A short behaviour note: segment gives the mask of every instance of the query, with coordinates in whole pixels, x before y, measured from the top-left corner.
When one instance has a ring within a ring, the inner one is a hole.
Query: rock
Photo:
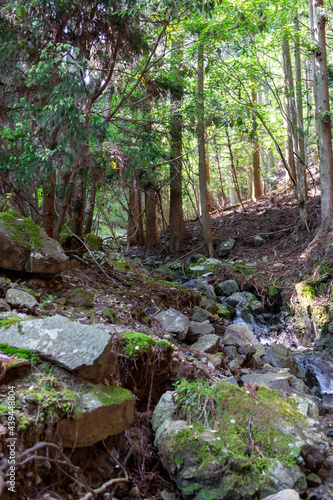
[[[220,317],[226,318],[230,318],[232,314],[230,310],[228,308],[221,304],[216,304],[217,310],[216,314]]]
[[[224,352],[227,358],[231,360],[235,358],[237,354],[237,348],[234,346],[224,346]]]
[[[236,301],[238,307],[241,307],[245,309],[250,310],[248,311],[255,314],[259,314],[263,309],[262,303],[251,293],[249,292],[236,292],[231,295],[229,299]]]
[[[303,447],[301,455],[303,459],[306,466],[313,472],[317,472],[321,466],[325,462],[326,454],[324,450],[317,446],[309,444]]]
[[[220,244],[217,251],[217,255],[222,258],[226,257],[230,254],[231,250],[235,247],[236,240],[231,238],[225,241]]]
[[[169,392],[166,400],[162,397],[153,414],[152,425],[155,432],[155,444],[159,451],[161,462],[185,498],[191,491],[191,497],[198,499],[208,498],[214,500],[225,498],[236,500],[251,499],[255,490],[257,498],[262,498],[288,488],[304,490],[306,486],[305,476],[298,466],[289,464],[289,458],[298,459],[300,455],[300,449],[307,438],[310,442],[316,439],[310,427],[299,418],[294,408],[275,391],[259,388],[257,398],[254,398],[243,389],[225,381],[210,385],[206,396],[203,383],[198,386],[196,382],[183,381],[181,391],[176,390],[175,398]],[[248,452],[251,441],[248,431],[249,417],[256,432],[257,446],[249,456]],[[222,407],[216,406],[213,413],[208,416],[209,400],[211,396],[216,401],[223,401]],[[184,413],[191,414],[191,421],[182,420]],[[265,459],[257,470],[257,465],[264,453]],[[189,387],[197,388],[197,399]],[[288,499],[287,495],[279,496],[281,500]],[[297,494],[290,497],[290,500],[297,499]],[[203,414],[203,404],[207,413]],[[284,426],[282,433],[279,425]],[[177,401],[180,406],[180,412],[177,406]]]
[[[77,307],[86,307],[88,308],[93,306],[93,298],[91,294],[86,290],[85,289],[80,287],[76,287],[67,295],[66,300],[67,303]]]
[[[162,311],[155,315],[155,317],[162,327],[166,332],[173,333],[177,335],[177,339],[181,341],[185,340],[190,324],[188,317],[173,308],[170,308],[166,311]]]
[[[300,500],[300,498],[299,494],[296,490],[292,489],[284,489],[279,492],[264,498],[263,500]]]
[[[109,436],[118,434],[128,428],[133,421],[134,409],[134,398],[130,391],[118,387],[108,386],[96,386],[90,388],[83,395],[79,396],[76,409],[73,418],[59,421],[57,428],[57,434],[61,437],[63,448],[78,448],[91,446],[97,442],[105,439]]]
[[[11,309],[9,305],[6,301],[5,299],[0,299],[0,311],[10,311]]]
[[[217,368],[222,365],[223,359],[223,354],[218,352],[219,353],[211,354],[206,354],[208,361],[216,368]]]
[[[211,272],[207,272],[209,273],[206,273],[201,276],[202,280],[208,283],[213,283],[215,282],[217,278],[215,274]]]
[[[215,288],[215,292],[217,296],[229,296],[233,294],[234,293],[239,292],[239,287],[236,281],[231,279],[225,281],[221,283]]]
[[[214,291],[214,287],[212,285],[206,284],[208,283],[199,279],[197,280],[190,280],[183,285],[189,288],[195,289],[205,294],[207,299],[209,299],[213,301],[213,303],[216,299],[216,296]]]
[[[279,368],[287,368],[289,372],[296,376],[296,377],[305,378],[298,365],[294,357],[288,348],[281,344],[277,344],[268,348],[266,353],[263,359],[264,362],[274,367]]]
[[[230,345],[235,345],[238,347],[241,345],[238,339],[240,338],[242,342],[251,346],[256,349],[256,353],[254,354],[254,358],[256,361],[260,361],[262,356],[265,355],[265,349],[259,342],[253,333],[248,327],[238,324],[232,324],[226,328],[224,337],[227,341]],[[236,344],[230,344],[232,342],[232,338],[236,338],[235,339]]]
[[[0,213],[0,260],[2,268],[18,271],[23,271],[33,273],[57,274],[65,270],[68,263],[68,258],[64,253],[59,243],[46,235],[45,231],[41,229],[30,219],[10,210],[11,211]]]
[[[121,253],[117,252],[109,252],[108,257],[112,264],[113,269],[117,269],[119,271],[124,271],[122,272],[131,271],[130,260],[123,256]]]
[[[265,240],[265,239],[260,236],[255,236],[253,240],[254,246],[256,247],[260,247],[264,245],[266,241]]]
[[[309,487],[314,487],[319,486],[322,482],[320,477],[316,474],[312,472],[306,476],[307,482]]]
[[[35,297],[21,290],[12,288],[7,291],[6,296],[6,301],[11,307],[16,308],[22,309],[23,308],[27,308],[30,312],[36,307],[38,303]]]
[[[195,263],[190,265],[188,269],[188,275],[192,277],[196,278],[210,272],[216,275],[223,266],[223,264],[219,259],[209,258],[208,259],[204,258]]]
[[[81,267],[81,263],[75,258],[71,258],[73,259],[70,259],[69,263],[69,267],[72,269],[80,269]]]
[[[189,331],[187,335],[187,339],[191,342],[195,342],[199,337],[206,334],[210,334],[214,332],[214,328],[213,327],[208,320],[207,321],[199,322],[191,321],[190,324]]]
[[[207,310],[210,310],[216,306],[215,301],[212,299],[210,299],[205,296],[201,296],[200,301],[200,307]]]
[[[237,353],[236,352],[236,356],[231,361],[228,366],[228,367],[231,372],[239,370],[240,368],[244,363],[246,358],[243,356]]]
[[[0,277],[0,293],[1,295],[5,295],[9,287],[12,286],[12,283],[7,279],[3,277]]]
[[[201,308],[202,307],[195,306],[193,309],[192,321],[198,322],[202,322],[208,320],[216,320],[216,317],[205,309]]]
[[[217,335],[213,334],[207,334],[209,335],[204,335],[199,338],[198,341],[193,344],[191,348],[200,352],[210,353],[214,354],[218,352],[219,350],[219,342],[220,338]]]
[[[53,362],[62,366],[71,371],[76,372],[86,379],[96,383],[103,382],[104,378],[114,371],[116,364],[116,357],[112,352],[112,339],[108,333],[89,325],[84,325],[59,315],[41,319],[25,320],[9,327],[0,329],[0,343],[4,343],[19,349],[28,349]]]

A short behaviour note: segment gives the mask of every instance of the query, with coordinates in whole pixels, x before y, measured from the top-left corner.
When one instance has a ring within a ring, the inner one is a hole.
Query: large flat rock
[[[79,397],[76,410],[73,418],[59,421],[57,429],[57,433],[61,438],[62,446],[66,448],[78,448],[90,446],[100,441],[105,439],[109,436],[118,434],[127,429],[133,420],[134,408],[134,397],[130,391],[118,387],[108,386],[95,386]]]
[[[27,349],[38,353],[44,358],[61,365],[70,371],[77,372],[83,377],[96,383],[100,382],[114,370],[116,362],[116,357],[111,351],[112,338],[107,332],[89,325],[84,325],[59,315],[49,317],[23,321],[7,328],[0,329],[0,343],[4,343],[17,348]]]

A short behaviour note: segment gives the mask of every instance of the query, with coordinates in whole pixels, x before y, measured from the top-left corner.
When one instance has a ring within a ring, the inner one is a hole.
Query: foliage
[[[139,357],[145,354],[151,353],[154,347],[162,349],[171,349],[172,347],[169,341],[163,340],[159,340],[151,337],[145,334],[136,332],[124,331],[121,336],[121,343],[123,347],[123,351],[126,356],[133,357]]]

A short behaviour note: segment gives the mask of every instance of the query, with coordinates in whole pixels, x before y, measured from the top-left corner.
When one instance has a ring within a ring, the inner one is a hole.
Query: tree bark
[[[78,176],[72,192],[70,203],[70,213],[72,226],[71,228],[75,235],[81,237],[83,232],[83,222],[85,209],[86,197],[86,184],[85,180],[83,176],[83,172],[81,171]]]
[[[145,205],[146,227],[146,249],[149,250],[158,244],[160,241],[158,230],[157,213],[157,207],[158,199],[156,191],[152,184],[145,189]]]
[[[262,195],[261,179],[260,162],[260,153],[257,134],[255,134],[252,140],[252,156],[253,178],[253,198],[256,202]],[[256,101],[256,93],[255,89],[252,89],[252,102],[255,103]]]
[[[84,234],[88,234],[91,233],[94,213],[97,189],[97,180],[95,176],[91,175],[88,188],[87,195],[83,224],[84,226]]]
[[[183,212],[182,201],[182,123],[182,117],[180,109],[181,101],[174,101],[174,112],[171,120],[170,127],[171,152],[170,171],[170,202],[169,245],[169,250],[171,254],[180,255],[180,246],[186,235],[186,230]]]
[[[55,205],[56,193],[56,170],[52,173],[51,173],[46,183],[43,188],[43,226],[46,233],[49,237],[53,238],[54,228]]]
[[[198,61],[197,97],[198,117],[197,135],[198,141],[199,165],[200,205],[201,203],[201,221],[204,243],[210,257],[214,256],[214,251],[213,236],[210,219],[208,202],[207,177],[206,152],[205,145],[205,135],[204,112],[204,42],[201,42],[198,48]]]
[[[326,19],[323,7],[323,0],[313,0],[313,24],[315,40],[318,47],[315,52],[315,93],[317,97],[317,102],[318,110],[316,117],[318,129],[319,139],[320,173],[321,191],[321,226],[318,235],[324,234],[333,228],[333,163],[332,142],[331,123],[328,84],[325,30]]]
[[[128,227],[127,238],[128,243],[128,247],[136,245],[142,246],[145,244],[145,240],[143,222],[143,214],[142,207],[141,194],[136,177],[133,174],[132,178],[129,195]]]

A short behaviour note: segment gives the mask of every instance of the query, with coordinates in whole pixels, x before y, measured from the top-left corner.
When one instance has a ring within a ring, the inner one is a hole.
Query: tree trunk
[[[143,222],[142,203],[141,198],[141,194],[136,177],[133,175],[130,188],[129,195],[128,225],[127,239],[128,243],[128,247],[137,245],[142,246],[145,244],[145,240]]]
[[[257,134],[255,134],[252,140],[252,156],[253,178],[253,198],[256,202],[262,195],[261,179],[260,164],[260,153]],[[255,103],[256,101],[256,93],[255,89],[252,89],[252,102]]]
[[[179,107],[180,103],[179,100],[176,105],[176,109],[172,117],[170,125],[171,154],[170,171],[170,220],[169,229],[170,235],[169,246],[169,250],[171,254],[179,255],[180,251],[180,246],[186,235],[186,230],[183,213],[182,200],[182,161],[181,157],[182,151],[182,118]]]
[[[298,162],[299,180],[300,184],[299,188],[301,200],[304,204],[304,208],[306,208],[305,202],[307,198],[308,194],[306,172],[306,150],[304,125],[303,114],[302,84],[302,76],[300,52],[299,31],[299,25],[298,16],[296,16],[294,20],[295,46],[294,44],[295,64],[296,97],[297,124],[298,134],[298,147],[299,155]]]
[[[157,207],[158,199],[156,191],[152,184],[145,189],[145,205],[146,227],[146,249],[150,250],[152,248],[157,245],[160,241],[158,230],[157,213]]]
[[[49,237],[53,238],[54,228],[55,209],[56,187],[56,170],[55,172],[51,173],[46,184],[43,188],[43,227]]]
[[[324,234],[333,228],[333,161],[332,144],[331,123],[328,84],[325,32],[325,26],[326,20],[323,5],[323,0],[313,0],[313,10],[314,34],[317,47],[315,54],[315,92],[317,99],[318,112],[316,116],[319,138],[320,173],[321,191],[321,226],[318,235]]]
[[[85,210],[86,194],[86,184],[85,180],[83,176],[83,172],[80,172],[77,179],[72,192],[70,204],[71,229],[77,236],[81,237],[83,232],[83,222]]]
[[[93,174],[90,178],[90,180],[88,188],[86,204],[84,216],[84,223],[83,221],[84,229],[84,234],[88,234],[91,233],[94,213],[97,189],[97,179]]]
[[[197,84],[198,116],[197,136],[198,140],[199,166],[200,201],[201,207],[201,221],[204,243],[210,257],[214,257],[214,251],[213,236],[209,213],[207,182],[207,167],[206,160],[205,137],[204,108],[204,44],[202,41],[198,48],[198,77]]]
[[[283,61],[284,79],[285,101],[285,117],[287,125],[287,148],[288,154],[287,154],[290,171],[296,183],[293,185],[296,199],[298,198],[298,193],[299,179],[294,153],[297,149],[297,118],[295,108],[294,88],[291,62],[288,38],[284,37],[282,43],[282,53]]]

